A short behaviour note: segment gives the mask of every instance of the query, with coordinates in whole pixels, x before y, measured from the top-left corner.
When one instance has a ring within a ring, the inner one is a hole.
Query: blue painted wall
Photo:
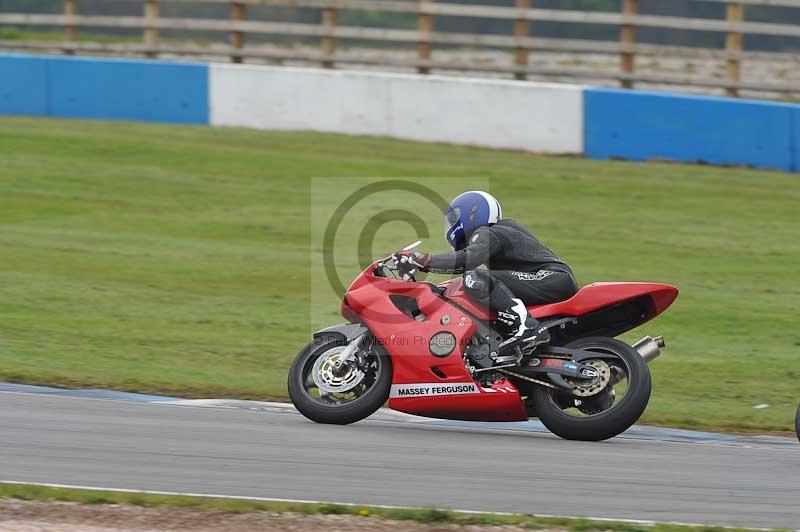
[[[800,106],[778,103],[606,89],[586,89],[584,94],[585,128],[585,154],[589,157],[602,159],[619,158],[643,160],[660,158],[688,162],[706,162],[716,164],[732,164],[797,171],[800,145],[798,141],[800,120]]]
[[[0,114],[42,116],[47,115],[47,94],[46,90],[47,58],[12,55],[0,55]]]
[[[17,114],[77,118],[149,121],[188,124],[209,124],[208,66],[204,64],[86,58],[42,57],[18,55],[0,55],[0,114]]]
[[[50,58],[48,62],[48,99],[51,116],[102,119],[136,120],[192,124],[209,124],[208,85],[208,65],[197,64],[101,59]]]
[[[793,129],[792,134],[792,167],[791,171],[796,172],[800,172],[800,106],[794,106],[793,112],[792,129]]]

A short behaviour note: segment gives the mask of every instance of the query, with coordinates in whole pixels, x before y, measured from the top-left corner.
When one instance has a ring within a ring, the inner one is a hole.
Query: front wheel
[[[621,341],[606,337],[587,337],[570,342],[564,347],[600,353],[614,357],[583,360],[583,364],[592,365],[597,371],[598,377],[592,380],[576,380],[571,382],[578,396],[554,389],[538,386],[533,389],[533,396],[539,418],[550,431],[563,438],[572,440],[599,441],[614,437],[626,430],[638,420],[648,404],[651,392],[651,377],[647,364],[635,349]]]
[[[385,403],[389,396],[392,378],[391,360],[369,337],[355,353],[354,361],[341,368],[336,368],[335,364],[347,347],[340,337],[328,337],[313,341],[299,353],[290,368],[288,379],[289,396],[299,412],[312,421],[330,424],[350,424],[365,418],[372,414]]]

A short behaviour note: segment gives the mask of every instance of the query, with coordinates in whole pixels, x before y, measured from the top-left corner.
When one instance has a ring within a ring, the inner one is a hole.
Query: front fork
[[[366,331],[351,339],[341,357],[338,358],[334,363],[334,369],[338,371],[342,370],[345,366],[350,364],[355,358],[355,354],[358,350],[366,337]]]

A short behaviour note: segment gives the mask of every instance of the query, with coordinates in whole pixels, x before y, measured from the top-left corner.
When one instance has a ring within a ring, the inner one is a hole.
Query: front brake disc
[[[344,393],[354,388],[363,381],[365,374],[361,369],[352,364],[347,364],[341,369],[336,369],[336,362],[344,355],[344,349],[333,349],[321,355],[315,362],[312,368],[312,378],[315,384],[321,392],[328,393]]]

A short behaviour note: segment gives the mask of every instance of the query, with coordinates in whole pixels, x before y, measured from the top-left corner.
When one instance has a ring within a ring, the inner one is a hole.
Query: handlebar
[[[385,274],[385,270],[391,271],[396,273],[398,270],[392,262],[393,255],[390,255],[382,259],[376,263],[375,271],[374,272],[377,277],[389,277]],[[412,270],[411,272],[403,275],[402,280],[412,282],[416,282],[415,276],[416,270]],[[423,242],[419,240],[403,248],[402,251],[411,251],[418,247]],[[399,279],[397,275],[394,275],[395,279]]]
[[[375,276],[387,278],[390,277],[386,274],[386,270],[394,273],[393,278],[400,280],[401,278],[397,275],[398,269],[389,261],[383,260],[385,261],[379,261],[376,265],[374,272]],[[413,273],[410,273],[403,276],[401,280],[415,282],[416,280]]]

